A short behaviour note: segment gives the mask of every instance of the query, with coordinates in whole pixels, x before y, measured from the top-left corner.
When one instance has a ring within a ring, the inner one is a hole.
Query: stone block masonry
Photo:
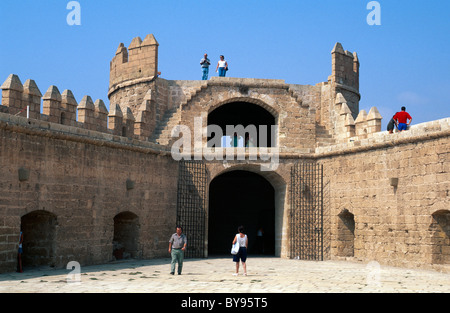
[[[413,126],[410,132],[395,134],[381,133],[372,141],[368,140],[316,149],[318,161],[324,164],[326,179],[329,183],[330,192],[331,238],[331,258],[347,258],[366,261],[375,260],[383,264],[397,266],[431,268],[448,272],[450,268],[449,250],[450,164],[449,118],[437,121]]]
[[[21,226],[37,228],[38,216],[48,217],[42,225],[52,223],[54,227],[42,228],[47,237],[41,239],[37,233],[27,232],[24,245],[24,255],[34,255],[34,259],[24,259],[25,265],[47,265],[63,268],[69,261],[76,261],[83,265],[105,263],[113,260],[113,241],[115,233],[114,217],[127,211],[138,217],[134,225],[137,256],[144,258],[165,257],[167,248],[166,241],[175,225],[177,166],[165,150],[149,143],[139,142],[73,127],[35,121],[30,124],[26,118],[0,114],[0,157],[1,169],[0,187],[2,191],[0,197],[0,271],[15,271],[18,237]],[[21,182],[18,173],[21,167],[29,171],[29,178]],[[127,180],[134,181],[134,189],[127,189]],[[26,220],[33,213],[33,218]],[[33,246],[25,246],[31,242]]]

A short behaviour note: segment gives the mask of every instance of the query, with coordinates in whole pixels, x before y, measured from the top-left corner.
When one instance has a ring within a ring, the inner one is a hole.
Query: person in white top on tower
[[[216,68],[216,72],[219,72],[219,77],[225,77],[226,75],[226,71],[228,71],[228,64],[226,60],[225,60],[223,55],[220,55],[220,60],[219,60]]]

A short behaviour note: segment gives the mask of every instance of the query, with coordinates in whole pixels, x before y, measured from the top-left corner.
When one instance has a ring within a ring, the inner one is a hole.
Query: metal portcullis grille
[[[290,197],[290,212],[289,216],[290,236],[290,257],[294,259],[323,261],[323,165],[310,162],[301,162],[294,165],[291,170]]]
[[[188,245],[185,254],[185,258],[202,258],[207,256],[207,235],[206,231],[207,219],[207,204],[206,200],[207,184],[207,176],[206,165],[201,161],[181,161],[179,165],[178,190],[177,199],[177,224],[183,227],[183,231],[187,238]]]

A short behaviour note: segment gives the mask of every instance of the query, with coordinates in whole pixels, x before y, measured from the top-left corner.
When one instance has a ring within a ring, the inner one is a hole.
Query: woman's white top
[[[241,234],[236,234],[237,238],[238,243],[239,241],[239,246],[242,247],[246,247],[247,235],[245,235],[242,239],[240,235]]]
[[[219,62],[219,67],[225,67],[226,65],[226,60],[222,61],[219,60],[218,64]]]

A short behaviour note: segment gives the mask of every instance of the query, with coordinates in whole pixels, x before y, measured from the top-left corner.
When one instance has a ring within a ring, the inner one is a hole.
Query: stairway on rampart
[[[155,130],[150,138],[150,141],[162,145],[169,145],[171,138],[172,129],[181,123],[182,113],[184,109],[189,103],[199,92],[207,87],[207,81],[201,81],[196,85],[183,87],[182,89],[184,93],[184,99],[178,104],[173,108],[166,111],[162,118],[157,124]]]
[[[321,147],[335,144],[336,142],[332,136],[327,129],[323,126],[317,123],[316,124],[315,130],[316,136],[316,147]]]

